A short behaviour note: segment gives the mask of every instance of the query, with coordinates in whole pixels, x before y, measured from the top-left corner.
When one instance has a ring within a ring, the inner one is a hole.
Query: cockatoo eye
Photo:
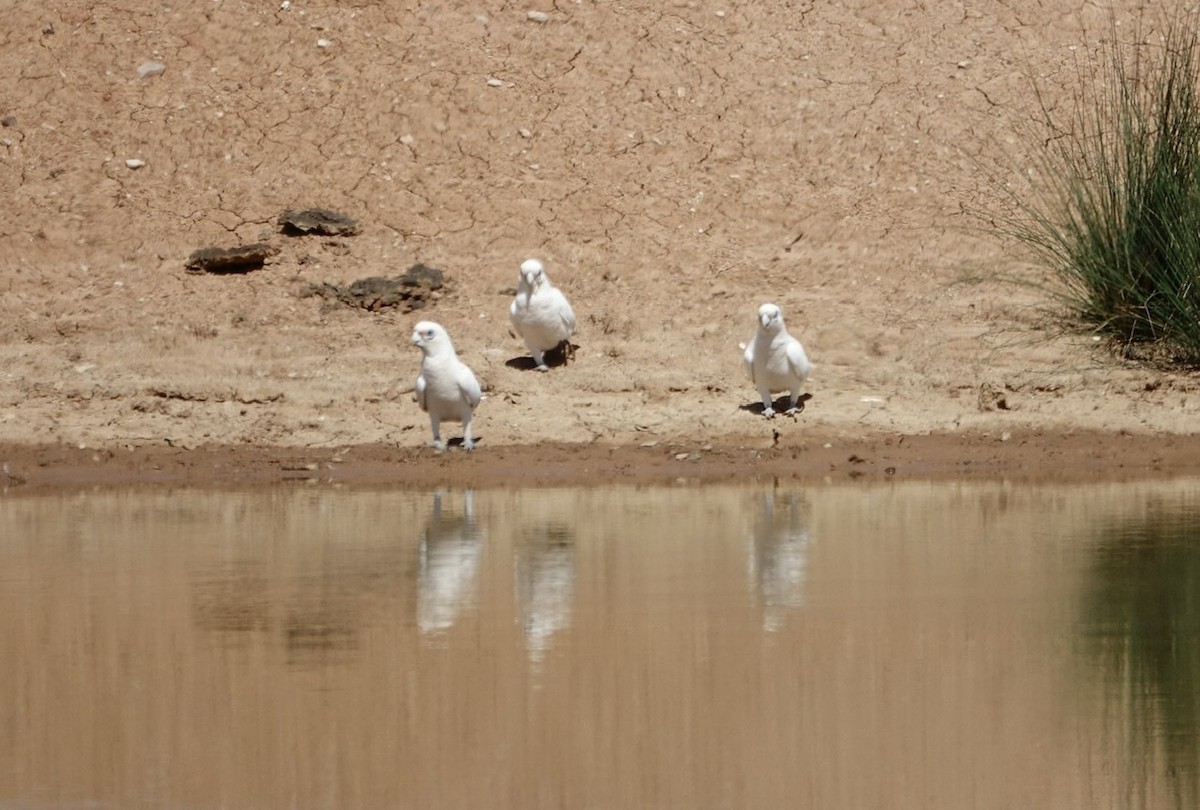
[[[433,339],[435,334],[434,330],[430,329],[426,331],[425,335],[426,339]]]

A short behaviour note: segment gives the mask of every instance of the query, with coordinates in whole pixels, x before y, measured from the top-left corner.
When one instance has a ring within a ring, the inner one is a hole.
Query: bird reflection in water
[[[562,525],[546,524],[528,532],[517,552],[516,569],[516,589],[528,654],[531,661],[537,663],[542,660],[553,636],[564,629],[570,624],[575,582],[575,542],[571,531]]]
[[[433,510],[419,546],[417,615],[418,629],[425,634],[435,634],[452,627],[463,608],[474,604],[484,536],[483,530],[475,521],[473,491],[464,492],[462,514],[443,514],[443,492],[434,493]]]
[[[763,608],[763,628],[770,633],[782,628],[786,613],[804,606],[810,538],[802,500],[795,494],[780,496],[776,491],[763,494],[763,505],[749,544],[748,564],[750,577]]]

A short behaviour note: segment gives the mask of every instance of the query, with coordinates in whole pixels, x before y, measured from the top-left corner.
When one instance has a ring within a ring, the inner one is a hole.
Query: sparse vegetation
[[[1065,283],[1065,301],[1079,316],[1119,342],[1130,354],[1192,365],[1200,364],[1200,108],[1196,86],[1200,76],[1200,31],[1196,13],[1178,14],[1150,36],[1144,33],[1149,26],[1138,25],[1132,39],[1120,40],[1115,23],[1111,39],[1101,47],[1101,65],[1079,65],[1079,84],[1067,114],[1055,112],[1039,92],[1041,125],[1047,130],[1036,168],[1042,180],[1032,199],[1018,201],[1019,214],[1010,221],[1010,232],[1031,248]]]

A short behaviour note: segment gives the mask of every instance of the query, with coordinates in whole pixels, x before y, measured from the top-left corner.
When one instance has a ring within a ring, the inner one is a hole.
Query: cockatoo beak
[[[759,315],[760,324],[762,328],[766,329],[772,319],[770,315],[766,314]]]

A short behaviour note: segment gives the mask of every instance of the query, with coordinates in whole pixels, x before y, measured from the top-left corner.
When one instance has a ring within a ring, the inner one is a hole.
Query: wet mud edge
[[[7,494],[48,489],[147,484],[178,484],[226,487],[288,482],[401,486],[410,488],[693,483],[751,483],[775,480],[876,482],[908,479],[1001,478],[1066,482],[1200,475],[1200,435],[1032,431],[1012,433],[1006,441],[989,434],[862,435],[856,436],[810,434],[788,447],[752,439],[706,442],[701,450],[694,440],[661,440],[649,447],[598,443],[482,446],[474,452],[380,445],[316,447],[122,445],[105,447],[0,443],[0,491]]]

